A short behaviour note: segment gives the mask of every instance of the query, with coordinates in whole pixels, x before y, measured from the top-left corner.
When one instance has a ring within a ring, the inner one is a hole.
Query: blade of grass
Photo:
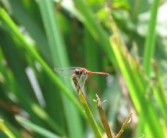
[[[151,65],[151,61],[153,57],[155,49],[155,44],[156,28],[156,21],[158,8],[159,4],[159,0],[154,0],[153,3],[151,11],[151,14],[149,22],[148,31],[147,31],[148,33],[146,38],[144,47],[144,51],[143,66],[146,73],[146,74],[150,75],[151,67],[152,63]]]
[[[28,13],[21,3],[21,1],[19,0],[9,0],[10,4],[12,8],[12,11],[15,17],[19,22],[20,23],[24,26],[33,39],[34,39],[37,44],[37,46],[42,55],[44,56],[46,60],[50,63],[49,60],[50,62],[50,54],[47,52],[45,51],[48,51],[48,45],[46,37],[43,31],[40,27],[39,23],[35,21],[33,17]],[[33,4],[33,1],[32,2]]]
[[[5,124],[2,119],[1,121],[0,119],[0,131],[2,131],[10,138],[16,138],[16,137]]]
[[[49,44],[49,48],[51,55],[52,64],[55,66],[57,66],[57,64],[60,64],[60,66],[67,66],[69,64],[64,43],[63,42],[61,35],[59,31],[58,25],[56,17],[56,10],[54,10],[54,5],[53,1],[49,0],[48,1],[42,0],[43,1],[38,1],[38,3],[37,3],[39,7],[41,14],[45,29],[47,37]],[[56,60],[55,58],[56,56]]]
[[[89,30],[85,29],[84,34],[84,46],[85,50],[84,48],[85,52],[84,50],[85,63],[86,67],[87,67],[91,70],[99,70],[97,69],[98,65],[98,59],[97,61],[98,55],[97,56],[98,52],[98,51],[96,47],[96,43],[89,32],[87,31]],[[91,44],[91,48],[90,46]]]
[[[57,135],[56,135],[49,131],[43,128],[38,126],[39,125],[36,125],[25,119],[19,116],[16,116],[16,120],[25,127],[25,126],[42,135],[43,136],[51,138],[61,138]]]
[[[163,88],[161,80],[160,75],[157,64],[156,65],[155,60],[153,64],[153,69],[155,73],[155,77],[157,82],[156,83],[153,87],[153,89],[155,96],[157,100],[157,102],[159,105],[159,107],[165,119],[166,119],[166,124],[167,122],[167,114],[166,110],[163,109],[167,109],[167,102],[165,96],[165,92]]]
[[[52,65],[67,66],[69,66],[66,49],[64,44],[63,39],[59,30],[59,26],[57,20],[57,14],[55,9],[54,8],[54,2],[51,0],[42,0],[37,3],[39,7],[44,25],[47,37],[49,44],[49,52],[51,55],[51,57]],[[63,95],[62,94],[62,99],[65,113],[67,124],[67,125],[69,132],[69,137],[73,138],[82,137],[83,135],[81,121],[77,109],[76,111],[76,107]],[[64,80],[65,86],[71,89],[69,84],[68,82]],[[70,111],[71,115],[69,117],[69,113]]]

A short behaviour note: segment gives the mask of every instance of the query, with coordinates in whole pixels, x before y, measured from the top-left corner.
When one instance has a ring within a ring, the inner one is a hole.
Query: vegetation
[[[167,89],[166,84],[167,74],[166,49],[167,45],[166,40],[166,30],[165,21],[167,18],[164,11],[167,4],[162,0],[145,1],[135,0],[75,0],[7,0],[2,0],[0,3],[0,120],[0,137],[21,138],[27,138],[31,137],[38,138],[57,138],[64,137],[71,138],[102,137],[106,134],[118,138],[120,137],[125,138],[129,137],[138,138],[163,138],[167,137]],[[98,75],[90,75],[85,84],[83,79],[85,92],[78,96],[77,84],[70,79],[58,75],[54,70],[57,67],[83,67],[92,71],[104,71],[110,73],[110,76],[106,77]]]

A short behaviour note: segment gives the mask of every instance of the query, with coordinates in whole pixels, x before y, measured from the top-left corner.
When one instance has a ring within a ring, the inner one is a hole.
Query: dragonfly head
[[[86,74],[86,70],[83,68],[84,69],[80,68],[79,69],[75,69],[74,72],[75,76],[76,75]]]

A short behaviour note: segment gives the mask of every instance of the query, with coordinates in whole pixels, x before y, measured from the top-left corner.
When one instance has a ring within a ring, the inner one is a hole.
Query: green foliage
[[[5,122],[0,124],[0,135],[19,138],[24,137],[55,137],[83,138],[89,135],[96,135],[90,127],[90,123],[85,115],[84,110],[79,101],[74,87],[70,79],[60,77],[54,72],[54,68],[58,66],[65,67],[74,66],[80,66],[95,71],[105,71],[111,74],[107,84],[103,77],[94,75],[90,76],[85,85],[86,91],[86,98],[90,108],[98,123],[100,119],[97,116],[97,110],[96,105],[93,101],[96,97],[97,92],[101,99],[108,101],[103,104],[109,122],[112,123],[112,131],[117,132],[122,124],[123,120],[128,113],[133,111],[132,120],[122,137],[132,137],[165,138],[167,127],[167,118],[166,75],[166,35],[156,30],[156,25],[160,30],[164,22],[156,21],[156,17],[160,16],[157,9],[160,9],[160,0],[155,0],[150,5],[149,1],[115,0],[111,1],[99,0],[90,0],[86,1],[82,0],[65,0],[61,1],[55,0],[38,0],[34,1],[26,0],[2,0],[0,3],[0,118]],[[97,123],[100,132],[105,132],[101,124]],[[151,17],[143,16],[150,13]],[[143,21],[146,27],[142,29]],[[16,115],[22,116],[16,119]],[[133,118],[137,119],[136,123]]]

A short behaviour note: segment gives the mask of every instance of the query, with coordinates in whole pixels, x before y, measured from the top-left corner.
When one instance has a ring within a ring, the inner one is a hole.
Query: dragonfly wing
[[[86,81],[88,77],[88,74],[83,73],[78,77],[78,81],[79,85],[78,83],[79,86],[77,87],[80,87],[83,92],[84,90],[84,86]]]
[[[69,77],[74,73],[75,69],[79,69],[79,67],[55,67],[54,70],[58,75],[65,77]]]

